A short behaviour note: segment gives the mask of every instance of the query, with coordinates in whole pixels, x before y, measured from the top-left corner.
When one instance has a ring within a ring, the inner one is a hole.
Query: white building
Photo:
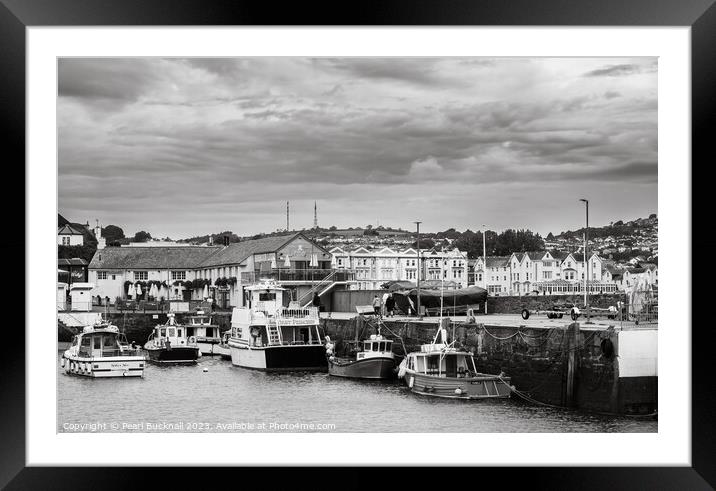
[[[355,280],[351,285],[351,289],[360,289],[375,290],[380,289],[382,284],[391,281],[417,281],[419,271],[421,280],[440,280],[451,281],[462,287],[468,286],[468,265],[467,254],[455,249],[448,251],[437,251],[430,249],[421,250],[419,266],[417,250],[412,248],[397,250],[387,247],[371,250],[364,247],[360,247],[354,250],[346,250],[337,246],[330,250],[332,258],[332,267],[339,270],[350,270],[355,272]]]
[[[84,236],[83,232],[76,227],[68,223],[58,228],[57,241],[58,245],[69,246],[84,245]]]
[[[89,281],[96,285],[92,292],[93,297],[109,297],[112,302],[117,298],[126,299],[128,283],[144,285],[143,290],[149,289],[151,283],[160,284],[158,296],[168,300],[202,300],[205,283],[220,306],[243,306],[246,298],[244,287],[253,284],[261,278],[274,278],[291,291],[293,300],[301,300],[313,285],[320,283],[330,274],[331,256],[327,251],[299,233],[244,241],[220,246],[187,246],[107,247],[96,252],[89,266]],[[332,284],[341,283],[342,278],[335,278]]]
[[[486,269],[481,257],[474,261],[474,285],[486,288],[491,295],[519,295],[539,293],[552,294],[573,294],[583,292],[586,272],[587,268],[583,260],[579,260],[576,254],[544,251],[537,252],[514,253],[510,256],[488,256]],[[588,289],[594,293],[617,291],[617,284],[611,280],[611,275],[604,267],[604,260],[596,253],[590,257]]]

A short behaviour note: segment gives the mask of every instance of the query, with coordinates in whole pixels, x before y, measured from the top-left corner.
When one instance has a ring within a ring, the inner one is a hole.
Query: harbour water
[[[532,405],[517,399],[476,401],[444,400],[414,395],[400,382],[367,382],[330,377],[327,373],[303,373],[273,374],[239,368],[218,357],[204,357],[194,366],[147,366],[144,378],[130,379],[93,379],[68,375],[60,367],[60,353],[58,353],[58,413],[57,432],[376,432],[657,432],[658,422],[651,419],[600,415]]]

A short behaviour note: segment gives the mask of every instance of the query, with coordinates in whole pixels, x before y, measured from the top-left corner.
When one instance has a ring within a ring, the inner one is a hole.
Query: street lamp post
[[[482,224],[483,248],[483,287],[487,292],[486,278],[487,274],[486,253],[486,228],[484,224]],[[487,301],[485,301],[484,308],[484,313],[487,314]]]
[[[421,257],[420,252],[420,231],[419,227],[422,222],[420,221],[415,221],[417,228],[417,307],[417,315],[420,316],[420,307],[421,303],[420,288],[421,266],[421,262],[420,261]]]
[[[588,236],[589,224],[588,220],[589,202],[587,199],[581,199],[579,200],[585,203],[586,223],[584,239],[584,260],[586,269],[585,276],[585,307],[586,311],[587,323],[590,323],[589,289],[588,287],[589,281],[589,267],[588,244]]]

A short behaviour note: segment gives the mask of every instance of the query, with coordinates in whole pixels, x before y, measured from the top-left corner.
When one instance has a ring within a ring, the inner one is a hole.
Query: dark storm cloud
[[[656,70],[655,65],[646,66],[633,64],[620,64],[616,65],[611,65],[584,73],[584,76],[589,77],[602,77],[606,76],[610,77],[625,76],[641,73],[646,71],[651,72]]]
[[[657,148],[655,63],[648,58],[616,63],[601,59],[395,59],[226,58],[216,59],[60,60],[58,113],[60,206],[83,214],[123,215],[143,228],[142,212],[159,215],[155,227],[182,226],[169,212],[183,202],[195,215],[219,226],[227,208],[251,224],[273,201],[307,198],[330,200],[337,224],[364,225],[364,213],[378,214],[377,202],[387,209],[404,210],[406,196],[453,194],[456,207],[474,208],[475,193],[457,193],[458,182],[483,186],[480,196],[507,199],[498,190],[526,184],[538,187],[520,192],[524,197],[534,192],[533,207],[550,206],[550,197],[538,194],[539,189],[557,182],[604,190],[623,189],[625,197],[633,186],[650,183],[655,198]],[[410,220],[405,211],[395,211],[396,227]],[[361,204],[339,208],[348,195]],[[409,213],[419,213],[424,200]],[[635,199],[633,192],[622,203]]]
[[[117,102],[132,102],[145,92],[146,87],[157,79],[151,61],[140,59],[107,59],[65,58],[58,61],[58,96],[73,97],[92,100],[109,100]]]

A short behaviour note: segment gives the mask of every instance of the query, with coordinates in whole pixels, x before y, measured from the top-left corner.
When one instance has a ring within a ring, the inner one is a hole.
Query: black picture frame
[[[716,162],[710,131],[716,109],[716,7],[713,0],[512,0],[432,0],[380,0],[341,4],[337,2],[294,2],[278,7],[269,3],[233,0],[0,0],[0,116],[6,163],[24,162],[25,150],[25,28],[30,26],[211,25],[349,25],[501,26],[691,26],[692,107],[692,183],[708,183],[704,169]],[[716,486],[716,434],[712,412],[716,404],[711,376],[710,350],[714,343],[713,328],[707,324],[692,330],[692,467],[528,468],[508,470],[510,485],[517,479],[532,487],[555,489],[710,489]],[[23,346],[15,329],[2,356],[0,440],[0,486],[16,489],[52,488],[57,489],[124,489],[147,483],[141,473],[150,474],[156,471],[112,467],[79,470],[75,468],[25,467],[25,365]],[[307,469],[282,469],[282,475],[296,481],[355,489],[362,473],[361,469],[334,469],[316,482]],[[216,475],[209,481],[201,470],[184,468],[158,473],[164,487],[181,483],[181,488],[215,482],[213,486],[224,485]],[[478,481],[468,469],[440,475],[461,476],[460,485],[504,479],[505,468],[483,469]],[[692,251],[712,250],[711,234],[699,234],[691,239]],[[395,474],[395,486],[404,485],[411,475],[427,485],[425,472]],[[22,243],[2,246],[6,256],[27,257]],[[700,210],[709,210],[707,202],[697,199],[696,188],[692,195],[693,224]],[[693,308],[683,306],[686,326],[664,326],[689,332]],[[705,299],[706,291],[693,284],[693,304]],[[26,278],[17,263],[17,277]],[[691,270],[691,263],[680,265]]]

